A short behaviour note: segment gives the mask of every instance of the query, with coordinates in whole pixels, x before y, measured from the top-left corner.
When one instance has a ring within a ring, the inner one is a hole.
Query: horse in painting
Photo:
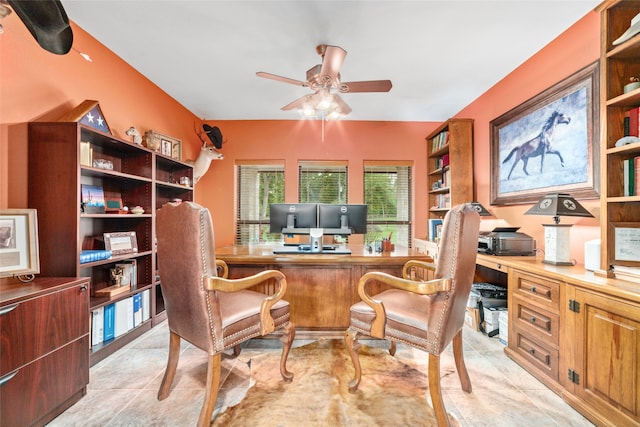
[[[561,166],[564,167],[564,160],[559,151],[552,148],[551,144],[555,127],[559,124],[569,124],[571,119],[564,114],[554,111],[544,124],[541,131],[537,136],[522,144],[514,148],[503,161],[503,165],[515,155],[515,159],[510,171],[507,179],[510,179],[513,170],[521,159],[523,163],[523,170],[526,175],[529,175],[527,168],[528,160],[533,157],[541,156],[540,173],[542,173],[546,154],[554,154],[558,156]]]

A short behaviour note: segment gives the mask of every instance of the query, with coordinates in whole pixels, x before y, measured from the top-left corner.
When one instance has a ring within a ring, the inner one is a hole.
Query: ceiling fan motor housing
[[[306,79],[309,85],[309,87],[315,90],[319,88],[327,86],[330,88],[332,87],[331,80],[331,76],[321,76],[322,65],[318,64],[307,70],[306,75]],[[341,77],[338,73],[338,79]]]

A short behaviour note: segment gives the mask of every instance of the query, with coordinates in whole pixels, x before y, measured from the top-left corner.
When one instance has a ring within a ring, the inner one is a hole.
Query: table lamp
[[[546,195],[524,214],[527,215],[547,215],[553,217],[554,224],[543,224],[545,234],[544,238],[545,242],[545,254],[543,263],[558,265],[574,265],[570,260],[570,228],[573,224],[559,224],[560,216],[585,217],[594,217],[569,194],[556,193]]]

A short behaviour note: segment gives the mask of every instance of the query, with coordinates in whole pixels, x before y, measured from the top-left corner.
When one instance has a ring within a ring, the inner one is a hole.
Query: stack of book
[[[449,140],[449,133],[448,131],[444,131],[435,136],[432,140],[432,152],[436,152],[437,151],[448,144]]]

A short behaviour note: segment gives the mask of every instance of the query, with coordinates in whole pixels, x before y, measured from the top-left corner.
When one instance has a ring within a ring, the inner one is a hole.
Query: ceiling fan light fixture
[[[341,118],[348,115],[352,111],[348,104],[337,94],[331,93],[331,91],[338,91],[342,93],[387,92],[391,89],[392,83],[388,80],[378,80],[341,82],[340,70],[347,52],[342,47],[322,44],[316,47],[316,51],[322,58],[322,63],[311,67],[306,74],[306,81],[299,80],[264,72],[257,72],[256,76],[308,88],[315,92],[298,99],[282,107],[283,111],[297,110],[301,116],[306,118],[319,117],[325,120],[332,118]],[[311,104],[308,109],[306,104]],[[313,109],[313,114],[308,110]]]

